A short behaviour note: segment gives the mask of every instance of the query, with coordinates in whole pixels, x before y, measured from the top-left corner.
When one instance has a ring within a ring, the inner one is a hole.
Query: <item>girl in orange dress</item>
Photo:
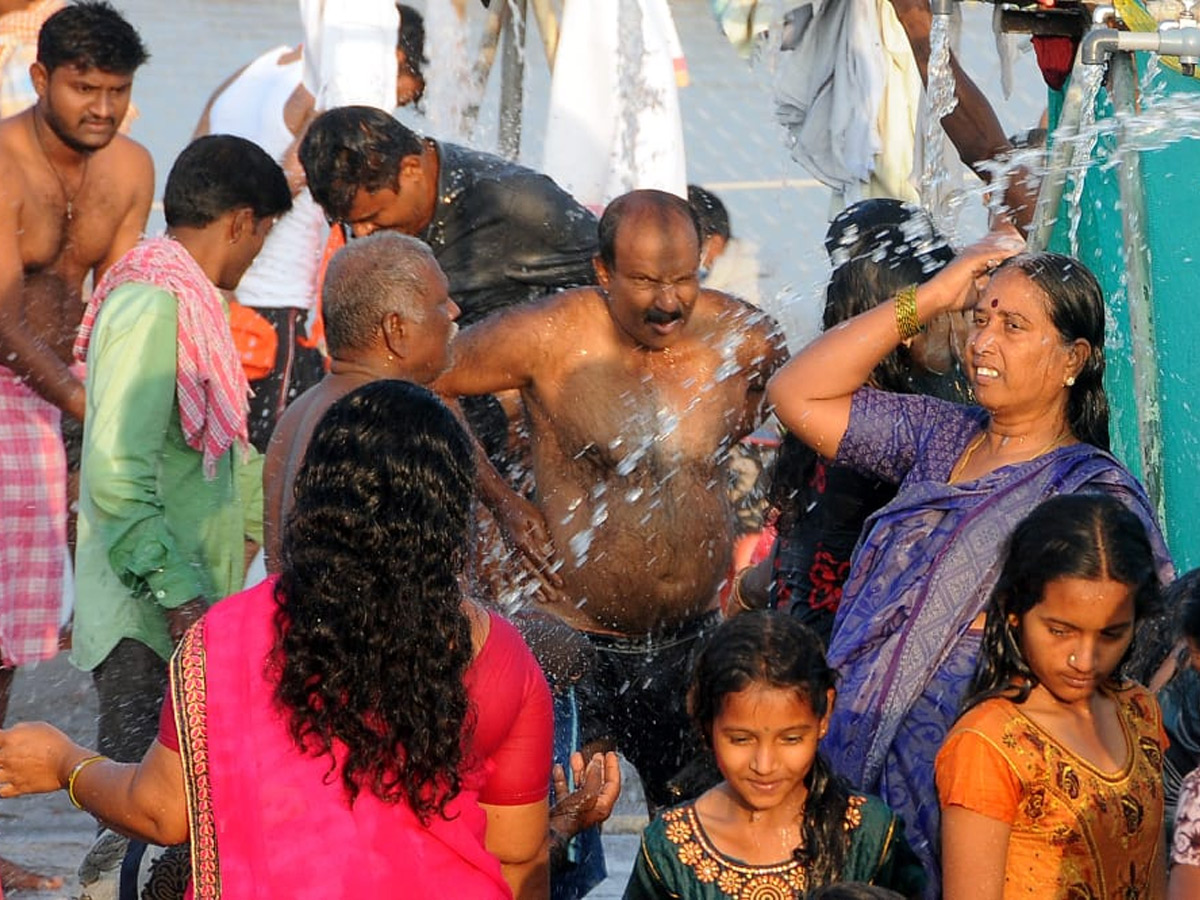
[[[1137,622],[1157,605],[1159,588],[1151,545],[1142,522],[1119,501],[1102,495],[1078,494],[1055,497],[1036,508],[1013,532],[1001,575],[990,601],[979,666],[965,709],[937,756],[936,773],[942,812],[944,900],[1032,898],[1087,900],[1161,897],[1165,889],[1161,763],[1166,740],[1157,703],[1145,688],[1113,677],[1130,650]]]

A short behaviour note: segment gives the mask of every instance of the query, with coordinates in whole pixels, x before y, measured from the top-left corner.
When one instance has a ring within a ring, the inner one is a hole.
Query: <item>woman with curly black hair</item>
[[[73,801],[116,829],[156,843],[191,841],[195,897],[266,896],[378,897],[401,896],[539,897],[548,895],[546,844],[552,717],[549,693],[538,666],[513,627],[465,597],[463,572],[470,546],[474,474],[470,443],[454,416],[427,390],[395,380],[363,386],[332,406],[315,431],[295,483],[295,504],[284,533],[282,574],[218,604],[184,639],[174,659],[159,738],[140,765],[121,765],[93,755],[46,725],[22,725],[0,736],[0,796],[67,788]]]

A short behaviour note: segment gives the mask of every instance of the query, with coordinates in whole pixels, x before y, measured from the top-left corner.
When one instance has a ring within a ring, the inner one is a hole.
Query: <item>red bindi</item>
[[[991,302],[991,307],[994,309],[998,307],[998,298],[993,298]]]

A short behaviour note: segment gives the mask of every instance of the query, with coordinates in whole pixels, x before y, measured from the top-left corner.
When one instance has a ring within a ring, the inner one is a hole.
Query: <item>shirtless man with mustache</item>
[[[640,190],[613,200],[599,223],[598,288],[580,288],[500,313],[464,331],[455,342],[454,365],[433,386],[450,397],[519,389],[529,418],[537,502],[554,545],[545,551],[562,582],[561,596],[541,607],[584,638],[588,691],[580,692],[585,740],[612,740],[639,770],[652,808],[672,801],[667,784],[695,749],[684,703],[692,660],[719,617],[718,590],[729,569],[733,530],[724,467],[729,448],[761,421],[765,381],[787,356],[776,323],[744,302],[698,286],[700,232],[686,200],[658,191]]]

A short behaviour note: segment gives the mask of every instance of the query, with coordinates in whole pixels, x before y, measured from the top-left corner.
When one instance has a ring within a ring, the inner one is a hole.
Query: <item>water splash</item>
[[[955,203],[949,183],[950,178],[944,159],[945,138],[941,120],[953,112],[957,104],[954,75],[951,65],[950,30],[950,16],[936,15],[931,18],[930,53],[927,69],[927,113],[924,123],[922,152],[923,163],[919,189],[925,207],[930,210],[943,233],[953,232],[951,206]]]

